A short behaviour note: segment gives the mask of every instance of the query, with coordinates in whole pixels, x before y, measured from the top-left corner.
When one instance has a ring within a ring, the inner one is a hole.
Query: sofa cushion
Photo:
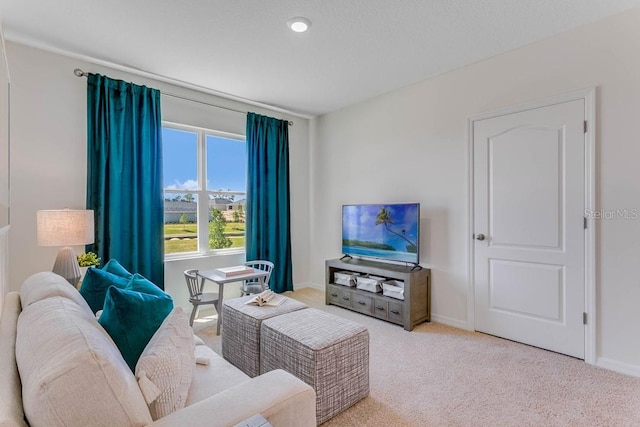
[[[20,289],[20,296],[22,306],[26,307],[40,300],[53,296],[61,296],[72,300],[88,313],[92,313],[91,309],[85,300],[80,294],[76,288],[70,284],[67,280],[52,272],[41,272],[32,275],[24,281]]]
[[[91,315],[67,298],[56,296],[33,303],[24,309],[18,320],[16,344],[16,359],[22,383],[23,410],[31,426],[111,426],[117,425],[142,426],[151,423],[151,416],[134,376],[109,336]]]
[[[95,313],[103,308],[104,303],[107,291],[109,287],[114,286],[123,289],[128,285],[129,278],[118,276],[102,269],[93,268],[89,268],[85,275],[80,288],[80,293],[91,308],[92,312]]]
[[[250,377],[230,363],[206,345],[196,345],[195,350],[196,359],[204,360],[208,360],[208,364],[196,364],[193,374],[191,386],[187,398],[186,407],[196,403],[249,379]]]
[[[138,382],[149,407],[152,418],[156,420],[184,407],[191,382],[195,363],[195,342],[188,318],[180,307],[176,307],[167,317],[155,333],[143,351],[137,363],[135,371]]]
[[[113,339],[133,373],[139,357],[153,335],[173,308],[173,301],[171,297],[141,276],[136,274],[131,280],[126,289],[120,289],[114,286],[110,287],[107,292],[102,313],[99,319],[100,323]]]

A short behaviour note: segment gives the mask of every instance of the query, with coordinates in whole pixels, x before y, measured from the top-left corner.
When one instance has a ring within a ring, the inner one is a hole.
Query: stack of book
[[[253,271],[255,270],[251,267],[243,265],[238,265],[240,266],[224,267],[215,269],[215,271],[225,277],[229,277],[246,274],[255,272]]]

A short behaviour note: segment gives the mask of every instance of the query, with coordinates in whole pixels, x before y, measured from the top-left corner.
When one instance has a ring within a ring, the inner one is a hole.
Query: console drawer
[[[373,314],[373,301],[372,297],[361,295],[362,294],[352,293],[352,310],[367,314]]]
[[[393,322],[398,323],[403,323],[403,303],[388,302],[388,319]]]
[[[351,292],[342,286],[330,285],[328,287],[328,299],[331,304],[342,306],[349,308],[351,308]]]
[[[376,317],[386,320],[388,317],[388,303],[385,301],[381,299],[375,299],[373,302],[373,315]]]

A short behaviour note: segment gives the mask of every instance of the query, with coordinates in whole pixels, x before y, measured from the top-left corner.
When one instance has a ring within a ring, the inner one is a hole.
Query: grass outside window
[[[198,252],[197,241],[197,232],[195,223],[190,223],[186,224],[164,224],[165,246],[165,254],[173,253]],[[225,224],[224,235],[232,241],[230,248],[241,248],[245,247],[245,224],[241,222],[229,222]]]

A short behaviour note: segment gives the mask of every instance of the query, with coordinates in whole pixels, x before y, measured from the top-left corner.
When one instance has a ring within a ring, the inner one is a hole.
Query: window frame
[[[246,136],[238,134],[167,121],[162,121],[162,127],[188,132],[195,133],[197,137],[197,166],[196,177],[198,186],[197,190],[173,189],[167,189],[163,187],[163,210],[165,194],[182,194],[189,193],[197,196],[197,251],[164,254],[165,261],[181,259],[238,254],[244,254],[247,247],[237,248],[209,249],[209,220],[210,216],[209,203],[209,195],[238,196],[246,196],[246,175],[245,179],[245,192],[235,191],[214,191],[206,189],[207,179],[207,136],[219,137],[236,140],[246,144]],[[163,158],[163,169],[165,160]]]

